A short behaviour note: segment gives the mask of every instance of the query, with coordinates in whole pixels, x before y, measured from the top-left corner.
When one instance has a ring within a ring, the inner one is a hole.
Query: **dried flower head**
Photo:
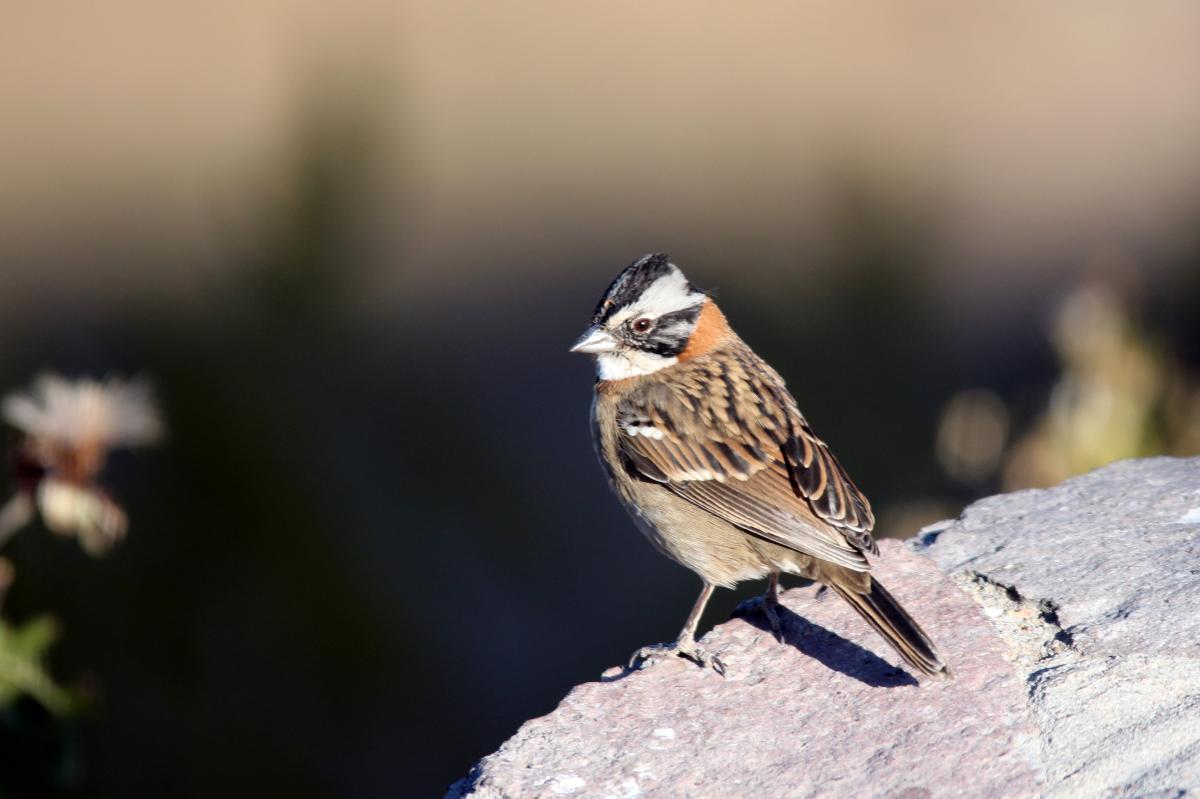
[[[49,530],[64,535],[75,535],[90,554],[101,554],[124,535],[128,523],[124,512],[96,482],[110,449],[151,444],[162,438],[163,426],[148,384],[111,378],[102,382],[85,379],[73,381],[49,373],[38,377],[30,391],[11,394],[4,399],[0,412],[5,420],[23,434],[11,457],[18,492],[0,512],[0,540],[13,532],[31,517],[35,506]]]

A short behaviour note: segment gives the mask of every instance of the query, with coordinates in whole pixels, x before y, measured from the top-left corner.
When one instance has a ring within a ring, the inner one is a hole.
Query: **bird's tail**
[[[854,608],[896,651],[907,664],[923,674],[941,677],[953,677],[951,671],[941,658],[929,637],[877,579],[865,575],[869,583],[869,591],[860,591],[840,580],[831,580],[828,584]]]

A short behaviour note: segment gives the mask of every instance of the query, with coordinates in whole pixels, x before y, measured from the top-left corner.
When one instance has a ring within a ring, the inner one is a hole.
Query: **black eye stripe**
[[[698,316],[703,303],[701,302],[693,306],[665,314],[657,318],[656,328],[660,330],[666,329],[680,322],[686,323],[688,327],[694,324]]]
[[[635,346],[642,350],[666,357],[675,357],[684,350],[694,327],[702,305],[698,304],[696,306],[665,314],[658,318],[652,330],[644,340],[636,342]]]

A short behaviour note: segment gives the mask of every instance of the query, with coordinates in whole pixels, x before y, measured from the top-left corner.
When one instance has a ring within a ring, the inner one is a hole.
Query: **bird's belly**
[[[625,503],[644,534],[663,553],[696,573],[707,582],[731,588],[740,581],[762,578],[776,566],[753,537],[668,492],[659,485],[637,486],[641,495]]]

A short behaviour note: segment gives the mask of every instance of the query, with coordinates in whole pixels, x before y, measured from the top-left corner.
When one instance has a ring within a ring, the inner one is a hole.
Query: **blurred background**
[[[69,708],[0,691],[0,790],[6,795],[150,795],[437,796],[527,719],[550,711],[569,688],[678,630],[699,581],[651,550],[610,495],[592,455],[587,423],[593,364],[567,352],[612,276],[641,253],[666,250],[697,284],[715,291],[737,330],[784,375],[808,417],[876,505],[880,536],[907,536],[984,494],[1051,483],[1119,457],[1200,454],[1200,13],[1196,4],[967,4],[936,0],[882,6],[833,3],[486,4],[214,2],[191,6],[129,0],[102,4],[25,4],[5,10],[0,50],[0,390],[20,389],[45,368],[71,375],[150,375],[171,433],[160,448],[116,455],[103,480],[131,516],[130,535],[102,560],[35,524],[8,542],[4,622],[26,630],[48,674],[76,698]],[[706,627],[762,586],[748,585],[711,603]]]

